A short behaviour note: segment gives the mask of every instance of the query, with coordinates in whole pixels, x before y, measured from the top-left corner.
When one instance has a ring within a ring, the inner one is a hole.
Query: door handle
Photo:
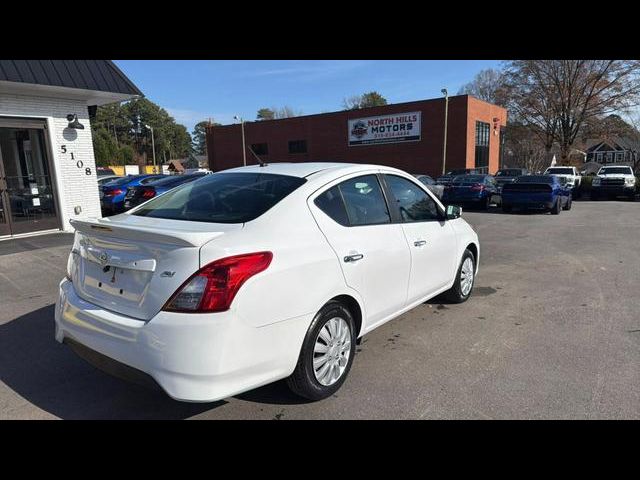
[[[414,242],[414,246],[416,247],[420,247],[426,245],[427,241],[425,240],[418,240]]]
[[[345,256],[343,260],[344,260],[345,263],[354,262],[361,260],[364,256],[363,254],[353,254],[351,255]]]

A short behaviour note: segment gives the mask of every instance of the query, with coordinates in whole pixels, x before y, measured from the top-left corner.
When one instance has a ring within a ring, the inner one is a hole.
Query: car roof
[[[240,167],[224,170],[217,173],[232,172],[263,173],[267,173],[293,176],[303,178],[317,173],[330,171],[334,174],[343,169],[347,173],[350,171],[373,169],[384,169],[390,171],[397,171],[399,170],[387,166],[353,163],[325,162],[302,162],[298,163],[280,162],[274,162],[262,167],[255,165]]]

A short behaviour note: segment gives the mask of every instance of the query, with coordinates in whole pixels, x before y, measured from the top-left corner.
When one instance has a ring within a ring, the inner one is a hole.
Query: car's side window
[[[335,186],[326,191],[315,199],[314,204],[336,222],[344,226],[349,226],[349,221],[344,203],[340,192],[338,186]]]
[[[385,175],[385,180],[399,208],[401,217],[404,222],[413,222],[441,220],[441,216],[436,203],[429,195],[412,182],[404,178],[393,175]]]
[[[372,225],[390,223],[391,219],[384,196],[376,175],[365,175],[346,180],[338,185],[341,194],[345,205],[350,226]]]

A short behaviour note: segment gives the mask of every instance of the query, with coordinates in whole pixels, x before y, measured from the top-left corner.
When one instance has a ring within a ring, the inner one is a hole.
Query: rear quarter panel
[[[274,254],[270,266],[264,271],[252,277],[241,287],[230,308],[243,320],[254,327],[261,327],[294,318],[315,313],[332,297],[342,294],[350,294],[360,300],[345,283],[337,257],[320,231],[304,201],[295,202],[287,198],[257,219],[248,223],[241,229],[207,243],[201,249],[201,266],[217,259],[237,254],[261,251],[270,251]]]

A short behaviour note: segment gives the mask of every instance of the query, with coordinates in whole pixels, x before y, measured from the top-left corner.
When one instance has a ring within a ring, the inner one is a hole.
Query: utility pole
[[[446,172],[445,170],[446,168],[446,160],[447,138],[448,116],[448,103],[449,101],[448,96],[448,92],[446,88],[443,88],[441,91],[445,98],[445,106],[444,129],[444,142],[443,149],[442,172],[443,176]]]

